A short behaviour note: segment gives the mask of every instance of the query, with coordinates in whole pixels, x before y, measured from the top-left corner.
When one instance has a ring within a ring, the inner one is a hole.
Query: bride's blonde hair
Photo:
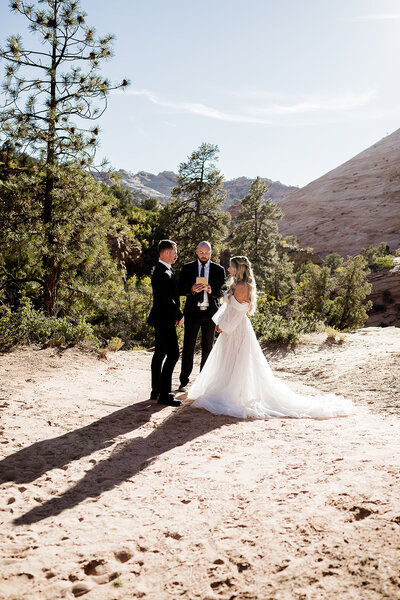
[[[257,305],[257,293],[255,280],[250,261],[246,256],[235,256],[230,259],[230,263],[234,270],[234,272],[226,284],[229,286],[228,291],[228,297],[231,298],[234,294],[235,289],[238,283],[244,283],[248,286],[249,296],[249,307],[248,311],[251,316],[255,313]]]

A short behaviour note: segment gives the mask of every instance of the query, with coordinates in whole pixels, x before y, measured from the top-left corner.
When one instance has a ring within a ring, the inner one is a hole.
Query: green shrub
[[[134,276],[127,281],[124,289],[116,287],[114,295],[111,288],[106,297],[99,299],[96,317],[93,321],[95,333],[104,340],[118,337],[125,345],[126,350],[139,346],[149,347],[154,345],[154,329],[147,324],[147,319],[152,303],[152,291],[150,277],[138,278]]]
[[[394,256],[390,252],[389,246],[385,242],[381,242],[378,246],[370,246],[362,249],[360,254],[365,260],[368,268],[374,271],[381,269],[391,269],[394,265]]]
[[[48,344],[52,346],[73,343],[84,342],[97,347],[99,343],[95,336],[91,325],[83,318],[79,318],[73,323],[66,318],[46,317],[42,312],[34,310],[31,300],[27,298],[23,298],[19,307],[16,311],[12,312],[10,308],[4,305],[0,306],[0,350],[6,350],[17,345],[33,343]]]
[[[389,255],[382,257],[377,257],[375,260],[375,266],[379,269],[389,269],[393,268],[395,264],[394,257],[395,256]]]
[[[261,343],[266,343],[273,342],[285,345],[291,345],[298,341],[302,334],[318,331],[324,326],[319,315],[307,314],[301,313],[297,304],[289,298],[287,298],[281,301],[277,301],[270,296],[263,294],[258,297],[258,309],[256,313],[252,318],[252,322],[256,335]]]

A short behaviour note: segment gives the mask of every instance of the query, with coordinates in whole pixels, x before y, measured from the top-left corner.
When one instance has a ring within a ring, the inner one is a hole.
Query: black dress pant
[[[162,398],[171,392],[172,382],[172,376],[174,368],[179,358],[179,348],[176,330],[174,323],[166,323],[155,327],[155,348],[151,364],[152,384],[152,395],[159,394]]]
[[[215,332],[215,324],[211,317],[210,310],[202,311],[196,308],[196,311],[185,316],[184,343],[183,342],[182,361],[180,377],[180,382],[182,386],[186,386],[193,368],[194,351],[199,331],[201,328],[201,359],[200,370],[202,369],[213,347]]]

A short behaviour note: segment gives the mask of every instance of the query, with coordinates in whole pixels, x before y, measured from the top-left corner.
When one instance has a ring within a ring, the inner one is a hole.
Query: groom
[[[171,267],[178,257],[176,242],[169,240],[161,240],[158,245],[159,259],[152,275],[153,303],[147,322],[155,328],[155,348],[151,366],[152,389],[150,399],[157,400],[159,404],[171,406],[178,406],[182,404],[171,392],[173,370],[179,357],[179,348],[176,330],[176,325],[180,325],[183,321],[183,316],[180,310],[180,302],[177,281]]]
[[[221,289],[225,280],[225,271],[223,267],[211,261],[212,248],[209,242],[201,241],[198,245],[196,251],[196,260],[183,266],[179,280],[179,293],[187,297],[184,310],[185,324],[179,391],[185,391],[192,371],[195,346],[198,334],[201,328],[201,346],[202,350],[200,370],[202,369],[213,346],[215,331],[215,325],[212,318],[218,308],[218,301],[222,294]],[[205,278],[203,283],[196,283],[198,278]]]

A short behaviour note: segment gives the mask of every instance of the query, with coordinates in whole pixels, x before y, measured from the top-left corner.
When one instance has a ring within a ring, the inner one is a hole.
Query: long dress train
[[[352,414],[352,401],[341,396],[331,394],[307,396],[295,393],[287,384],[275,377],[261,349],[247,314],[249,306],[248,302],[240,303],[233,297],[226,296],[222,305],[212,319],[222,330],[202,370],[189,391],[188,397],[195,400],[193,406],[205,409],[215,414],[224,414],[240,418],[294,417],[299,418],[328,418]]]

